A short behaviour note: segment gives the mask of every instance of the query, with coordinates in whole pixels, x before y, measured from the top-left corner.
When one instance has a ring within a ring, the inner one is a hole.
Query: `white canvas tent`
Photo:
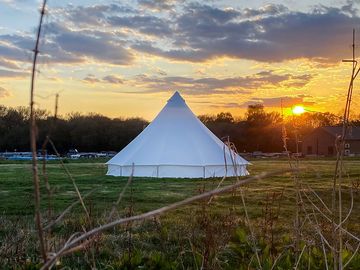
[[[232,151],[207,128],[192,112],[178,92],[175,92],[173,96],[169,99],[166,105],[152,122],[130,143],[107,163],[108,167],[107,175],[118,176],[130,176],[134,168],[133,175],[138,176],[152,177],[197,178],[220,177],[224,176],[247,175],[246,165],[250,163]]]

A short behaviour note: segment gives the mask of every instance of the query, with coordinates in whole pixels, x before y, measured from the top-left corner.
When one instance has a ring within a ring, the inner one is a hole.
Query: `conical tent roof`
[[[120,152],[107,162],[108,166],[108,175],[123,176],[129,175],[133,172],[133,176],[166,177],[202,177],[243,175],[247,175],[246,166],[248,162],[238,155],[231,151],[194,115],[179,93],[175,92],[173,96],[169,99],[166,105],[152,122],[130,143]]]

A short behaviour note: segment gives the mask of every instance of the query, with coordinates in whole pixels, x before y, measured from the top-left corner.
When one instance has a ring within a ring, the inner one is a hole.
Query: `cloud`
[[[145,8],[147,8],[155,11],[168,10],[175,8],[175,1],[173,0],[138,0],[139,5]]]
[[[30,56],[30,50],[24,50],[23,48],[19,47],[14,43],[7,41],[6,43],[7,36],[1,34],[0,39],[2,42],[0,40],[0,56],[3,61],[23,61],[30,59],[26,56]]]
[[[92,84],[101,82],[101,80],[95,77],[96,76],[92,74],[88,74],[83,80],[84,82]]]
[[[110,33],[98,31],[72,30],[65,25],[67,24],[62,25],[58,22],[53,22],[46,25],[47,31],[47,36],[41,40],[39,62],[42,63],[65,63],[63,64],[83,63],[89,60],[116,65],[127,65],[131,64],[134,58],[133,54],[124,46],[124,42],[118,39],[118,35],[114,35]],[[10,61],[30,62],[32,54],[31,50],[33,49],[35,43],[34,38],[24,34],[15,34],[11,35],[0,35],[0,58]]]
[[[20,69],[20,68],[15,62],[11,61],[1,58],[0,59],[0,67],[3,67],[9,69]]]
[[[105,4],[82,6],[71,5],[54,9],[54,20],[44,25],[45,34],[40,47],[40,57],[44,62],[65,64],[84,63],[92,61],[113,65],[129,65],[134,63],[136,55],[133,51],[159,56],[169,59],[191,62],[202,62],[223,57],[253,60],[261,62],[279,62],[294,59],[305,58],[321,63],[335,63],[348,56],[349,50],[346,41],[351,42],[351,29],[360,24],[360,18],[353,1],[348,1],[341,7],[316,6],[309,12],[292,11],[287,6],[279,4],[268,4],[256,9],[224,8],[209,4],[191,3],[183,1],[138,0],[138,5]],[[34,44],[34,33],[17,33],[12,35],[0,35],[0,58],[10,62],[29,62]],[[296,86],[302,83],[292,82]],[[152,12],[156,10],[164,12]]]
[[[92,36],[84,35],[80,32],[68,31],[70,32],[63,33],[55,37],[54,39],[64,51],[80,56],[86,57],[98,60],[104,62],[116,65],[126,65],[130,64],[133,58],[132,54],[128,50],[124,49],[120,43],[115,43],[115,41],[111,41]]]
[[[29,76],[29,73],[28,72],[14,71],[10,70],[0,69],[0,77],[4,78],[8,78],[23,77]]]
[[[127,27],[128,28],[134,29],[142,33],[152,35],[159,36],[170,35],[173,30],[169,26],[166,20],[161,19],[154,16],[132,16],[126,17],[115,16],[108,18],[108,22],[113,26]]]
[[[123,84],[124,82],[124,80],[118,76],[116,75],[109,75],[105,76],[101,79],[96,77],[96,76],[92,74],[88,74],[83,80],[84,82],[92,84],[97,83],[102,83],[119,84]]]
[[[105,82],[111,83],[114,84],[122,84],[124,83],[123,79],[122,79],[119,77],[115,75],[110,75],[103,77],[102,81],[103,80]]]
[[[312,96],[304,95],[298,95],[296,96],[285,96],[281,97],[265,98],[253,98],[250,100],[241,104],[238,104],[238,107],[245,108],[246,108],[250,105],[258,104],[262,104],[266,107],[281,107],[281,105],[284,107],[292,107],[292,106],[300,104],[305,105],[312,105],[316,103],[307,99],[312,98]]]
[[[125,14],[136,13],[136,10],[129,6],[123,5],[113,4],[103,4],[84,6],[75,6],[71,4],[63,8],[57,8],[51,12],[58,14],[65,21],[81,27],[85,26],[100,26],[106,24],[106,18],[112,14]]]
[[[266,4],[266,5],[261,7],[257,9],[245,8],[242,13],[243,16],[246,17],[252,17],[256,16],[265,15],[269,16],[278,15],[284,13],[289,12],[289,9],[285,6],[281,4]]]
[[[138,75],[134,80],[134,84],[139,88],[145,88],[151,91],[166,91],[179,89],[189,94],[232,93],[236,92],[239,93],[251,93],[251,91],[264,87],[275,87],[284,84],[291,85],[295,88],[295,83],[300,84],[301,82],[301,87],[307,84],[312,78],[312,76],[307,74],[302,75],[280,74],[276,74],[272,71],[264,71],[252,75],[240,77],[216,78],[212,77],[196,78],[177,76],[157,77],[159,76],[149,76],[145,74]]]
[[[0,98],[5,98],[10,96],[11,95],[9,90],[6,89],[0,86]]]
[[[344,44],[345,40],[351,41],[351,29],[360,24],[360,18],[347,12],[340,8],[333,8],[319,7],[308,13],[289,11],[285,6],[277,5],[269,5],[257,10],[252,10],[252,16],[259,15],[248,19],[249,10],[226,10],[198,4],[188,6],[183,14],[176,18],[172,40],[172,45],[165,48],[146,40],[139,40],[133,44],[133,48],[142,52],[153,54],[172,59],[184,61],[198,62],[224,56],[234,58],[254,60],[262,62],[279,62],[292,59],[307,58],[316,61],[337,62],[348,55],[348,49]]]

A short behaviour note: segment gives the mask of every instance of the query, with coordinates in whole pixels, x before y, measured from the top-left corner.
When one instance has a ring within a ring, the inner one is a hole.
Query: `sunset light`
[[[295,106],[292,110],[293,113],[297,115],[300,115],[304,113],[305,111],[304,107],[302,106],[296,105],[298,106]]]
[[[352,195],[359,191],[360,145],[360,93],[357,89],[360,55],[360,0],[255,0],[251,1],[159,0],[81,0],[77,1],[47,0],[0,0],[0,261],[1,269],[50,269],[56,267],[67,269],[219,269],[360,269],[359,235],[360,196]]]
[[[41,45],[37,69],[41,74],[37,79],[37,91],[36,102],[41,109],[53,111],[54,95],[61,91],[59,102],[59,115],[65,115],[72,112],[89,113],[95,112],[109,117],[142,117],[150,122],[174,90],[178,90],[187,101],[196,115],[215,114],[226,111],[237,117],[243,116],[246,112],[248,105],[260,103],[269,111],[281,111],[281,102],[284,107],[290,108],[298,104],[313,104],[314,110],[338,113],[337,109],[343,100],[339,99],[347,85],[345,64],[340,61],[349,57],[349,49],[346,42],[351,40],[353,28],[359,24],[360,19],[355,2],[321,0],[311,1],[274,1],[194,1],[158,1],[146,0],[118,2],[114,5],[112,1],[83,0],[71,6],[69,1],[49,1],[45,18],[43,41]],[[24,92],[28,87],[30,65],[29,56],[34,48],[33,30],[38,22],[36,1],[0,1],[0,94],[0,104],[10,107],[28,106],[28,95]]]

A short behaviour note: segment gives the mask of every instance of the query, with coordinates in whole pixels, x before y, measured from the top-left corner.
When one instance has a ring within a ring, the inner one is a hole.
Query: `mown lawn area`
[[[216,187],[221,179],[217,178],[211,179],[178,179],[134,178],[131,186],[132,190],[131,198],[136,212],[147,211],[180,200],[189,196],[197,194],[202,190],[209,190]],[[83,195],[95,188],[95,192],[88,198],[94,211],[99,213],[109,210],[129,178],[106,176],[105,160],[98,159],[93,161],[89,160],[85,162],[73,161],[65,164],[71,173]],[[33,190],[31,170],[31,165],[27,162],[18,162],[10,164],[0,164],[0,214],[5,215],[33,215]],[[260,180],[245,186],[248,203],[248,207],[256,212],[257,207],[271,192],[284,192],[284,196],[288,202],[283,207],[290,207],[294,197],[293,190],[294,184],[292,176],[288,173]],[[299,178],[302,183],[315,189],[324,200],[328,200],[331,194],[332,182],[335,160],[316,160],[300,160],[299,164],[300,168]],[[46,165],[49,182],[53,192],[54,209],[57,213],[62,210],[77,198],[72,182],[58,163],[54,161]],[[249,170],[251,175],[289,168],[288,160],[266,159],[253,160]],[[349,194],[350,181],[354,181],[354,185],[359,184],[360,172],[360,160],[346,160],[346,176],[344,180],[344,197]],[[225,199],[231,195],[224,195],[214,203],[226,207],[235,203]],[[43,208],[46,209],[46,192],[43,180],[41,187]],[[223,185],[234,183],[234,177],[224,180]],[[124,203],[129,202],[130,192],[128,191],[123,199]],[[39,170],[41,176],[41,166]],[[354,207],[359,207],[356,203]],[[355,195],[357,191],[355,186]]]
[[[244,210],[239,191],[215,197],[210,204],[200,202],[180,208],[155,219],[154,223],[144,222],[132,228],[131,246],[136,250],[141,250],[146,253],[156,250],[176,261],[182,249],[191,248],[190,255],[185,252],[184,265],[192,265],[186,259],[194,257],[195,250],[204,258],[200,247],[203,242],[193,239],[189,235],[208,238],[208,221],[213,219],[214,223],[210,233],[219,237],[214,240],[214,252],[224,248],[238,227],[245,226]],[[294,232],[294,224],[296,199],[293,176],[290,172],[255,181],[243,187],[245,197],[246,207],[256,234],[270,242],[269,234],[273,235],[272,244],[280,244],[284,236],[292,237]],[[34,211],[31,166],[30,162],[13,162],[1,161],[0,166],[0,243],[9,242],[9,235],[22,228],[30,235],[21,239],[23,243],[21,249],[25,257],[30,256],[32,261],[36,261],[35,251],[36,245],[33,219]],[[204,191],[216,188],[221,179],[172,179],[134,178],[118,208],[117,217],[142,213],[175,202]],[[105,160],[98,160],[70,161],[65,164],[75,180],[82,194],[95,190],[92,194],[84,200],[96,227],[104,222],[113,204],[128,181],[128,177],[118,177],[106,176]],[[300,159],[299,164],[300,170],[298,176],[304,190],[316,204],[321,205],[308,188],[311,187],[330,208],[335,160],[329,159]],[[345,215],[350,207],[350,187],[352,187],[354,201],[352,213],[346,225],[347,229],[356,235],[360,235],[360,160],[356,159],[345,160],[345,173],[343,191],[343,205]],[[51,201],[53,216],[57,215],[78,198],[71,181],[56,160],[46,165],[48,177],[53,194]],[[84,212],[79,204],[55,228],[56,236],[52,235],[53,247],[59,247],[75,230],[81,230],[84,220]],[[290,168],[287,159],[260,159],[251,161],[250,175]],[[128,241],[126,237],[115,238],[126,228],[108,233],[105,243],[111,239],[111,244],[107,243],[104,248],[111,259],[105,257],[110,261],[124,255],[119,251],[114,251],[110,246],[124,247]],[[43,178],[41,175],[42,212],[46,223],[48,202]],[[221,258],[208,256],[215,260],[210,268],[216,269]],[[230,178],[223,181],[222,186],[234,183],[236,179]],[[305,207],[309,209],[310,203],[303,198]],[[311,227],[304,227],[304,231],[309,230],[311,235]],[[302,213],[302,221],[306,220],[306,216]],[[18,240],[12,240],[16,246]],[[10,267],[12,262],[7,261]],[[71,265],[75,267],[72,260]]]

